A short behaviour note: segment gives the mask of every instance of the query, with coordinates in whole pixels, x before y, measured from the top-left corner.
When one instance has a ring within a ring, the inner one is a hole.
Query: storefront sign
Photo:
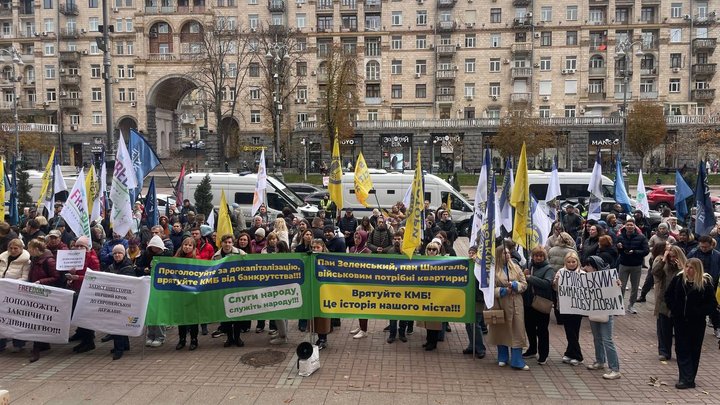
[[[381,140],[384,146],[394,147],[398,147],[405,146],[410,144],[411,140],[410,136],[406,135],[402,135],[400,136],[382,136]]]

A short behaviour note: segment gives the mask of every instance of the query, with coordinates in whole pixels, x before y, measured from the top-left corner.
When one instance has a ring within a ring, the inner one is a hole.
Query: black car
[[[288,188],[295,192],[299,197],[303,199],[307,196],[311,194],[323,190],[316,186],[310,184],[302,183],[287,183]]]
[[[327,191],[318,191],[307,195],[304,199],[304,201],[308,204],[315,206],[319,206],[319,201],[323,199],[325,195],[329,196],[329,192]]]

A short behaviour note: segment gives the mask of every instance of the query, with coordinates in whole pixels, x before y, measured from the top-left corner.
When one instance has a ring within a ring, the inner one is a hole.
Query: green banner
[[[314,260],[313,301],[313,314],[322,317],[369,318],[408,320],[474,322],[475,296],[472,263],[469,259],[458,257],[434,257],[414,256],[411,261],[404,256],[390,255],[317,254],[312,256]]]
[[[180,325],[256,319],[306,319],[311,317],[310,290],[307,274],[307,255],[293,254],[274,254],[270,255],[233,255],[217,261],[211,261],[165,257],[158,258],[153,262],[151,290],[146,320],[146,325]]]

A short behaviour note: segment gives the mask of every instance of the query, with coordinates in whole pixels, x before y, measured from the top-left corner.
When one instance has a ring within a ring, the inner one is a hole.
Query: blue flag
[[[9,219],[9,224],[13,226],[17,226],[19,222],[18,202],[17,181],[17,164],[16,157],[13,157],[11,166],[12,180],[10,191]]]
[[[132,201],[135,201],[142,188],[144,178],[156,167],[161,163],[151,147],[143,137],[135,129],[131,129],[130,132],[128,151],[131,157],[135,171],[138,185],[137,190],[131,193],[131,197]]]
[[[699,235],[708,235],[715,225],[716,221],[715,217],[707,180],[706,166],[704,161],[700,161],[698,168],[697,182],[695,192],[697,215],[696,213],[695,233]]]
[[[157,201],[156,196],[156,190],[153,176],[150,182],[148,191],[145,197],[145,212],[147,219],[147,225],[149,228],[153,226],[158,225],[159,221],[159,217]]]
[[[508,157],[506,164],[502,190],[499,201],[499,212],[496,213],[497,216],[496,221],[496,232],[500,235],[500,226],[504,227],[506,232],[512,232],[513,224],[513,211],[510,202],[511,193],[514,186],[513,168],[512,159]]]
[[[620,204],[623,208],[624,212],[628,214],[632,212],[632,207],[630,203],[630,199],[627,192],[624,182],[622,167],[622,159],[619,153],[616,160],[616,173],[614,185],[615,201]]]
[[[674,203],[676,212],[676,216],[681,223],[684,223],[686,217],[688,213],[688,209],[686,199],[693,195],[693,191],[685,181],[678,170],[675,174],[675,188]]]

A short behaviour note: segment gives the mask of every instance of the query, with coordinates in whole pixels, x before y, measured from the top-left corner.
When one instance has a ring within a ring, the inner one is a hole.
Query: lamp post
[[[288,46],[277,42],[277,36],[275,42],[269,45],[268,51],[265,57],[270,65],[274,84],[273,98],[274,126],[273,164],[275,175],[282,179],[282,173],[280,170],[280,117],[283,107],[282,97],[280,88],[283,72],[284,65],[290,58]]]
[[[629,74],[632,70],[630,64],[631,62],[628,55],[632,53],[632,50],[635,45],[640,45],[635,55],[639,57],[643,57],[642,45],[642,41],[637,41],[633,42],[626,38],[617,44],[616,47],[615,60],[624,60],[623,81],[623,128],[620,141],[620,151],[622,158],[625,158],[625,142],[627,135],[627,94],[629,78]]]
[[[15,65],[21,66],[25,65],[16,49],[14,47],[7,49],[0,49],[0,54],[6,54],[12,58],[12,75],[11,82],[13,83],[12,94],[13,103],[12,104],[14,125],[15,141],[15,155],[18,160],[21,160],[20,153],[19,130],[19,122],[17,101],[18,103],[16,84],[19,80],[17,75]]]

